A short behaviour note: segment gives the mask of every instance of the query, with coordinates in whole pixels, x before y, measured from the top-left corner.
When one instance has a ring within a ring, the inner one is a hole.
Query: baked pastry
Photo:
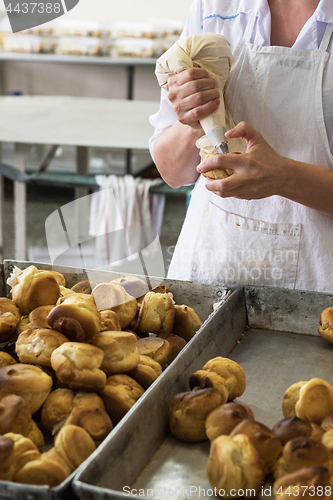
[[[66,296],[62,301],[63,302],[52,309],[47,317],[47,322],[50,324],[51,328],[57,330],[71,340],[81,342],[90,342],[93,336],[100,331],[100,314],[89,295],[79,294],[74,293]]]
[[[324,418],[321,424],[321,426],[325,432],[326,431],[329,430],[333,428],[333,413],[330,413]]]
[[[102,400],[96,393],[79,392],[75,393],[70,389],[66,388],[59,388],[54,391],[52,391],[41,408],[41,421],[44,428],[48,431],[54,434],[59,430],[67,419],[74,408],[83,406],[90,408],[97,408],[106,409]]]
[[[42,448],[44,444],[43,434],[32,419],[31,412],[28,402],[20,396],[9,394],[1,399],[0,406],[0,436],[11,432],[22,435],[31,439],[38,448]]]
[[[66,286],[66,282],[65,278],[63,274],[57,271],[52,270],[51,272],[55,278],[59,286],[65,287]]]
[[[189,385],[192,390],[196,387],[202,388],[211,387],[217,388],[221,395],[221,404],[224,404],[228,401],[229,393],[226,387],[225,379],[216,373],[215,372],[211,372],[207,370],[199,370],[194,373],[190,375],[189,381]]]
[[[35,266],[31,265],[24,270],[23,271],[16,267],[7,282],[12,287],[11,290],[12,300],[14,301],[22,315],[27,315],[34,309],[43,305],[55,305],[60,295],[60,289],[56,279],[51,271],[42,270],[38,270]]]
[[[115,311],[107,310],[105,310],[100,312],[101,320],[101,324],[100,331],[119,331],[121,330],[121,326],[117,315]]]
[[[1,465],[0,472],[0,481],[11,481],[13,476],[12,468],[13,460],[13,456],[14,444],[13,440],[8,437],[0,435],[0,461]]]
[[[165,333],[169,333],[173,331],[175,312],[175,307],[171,298],[167,293],[160,293],[148,292],[144,297],[141,306],[138,319],[137,329],[138,333],[150,332],[156,334]]]
[[[62,483],[68,476],[68,468],[63,466],[63,464],[58,461],[50,459],[47,453],[41,455],[37,458],[32,460],[28,460],[16,473],[14,477],[14,482],[33,485],[46,485],[50,487],[55,487]]]
[[[274,473],[274,477],[277,479],[287,474],[289,474],[304,467],[315,466],[322,466],[327,467],[331,472],[332,455],[329,449],[322,443],[311,438],[303,437],[297,437],[287,442],[283,449],[282,457],[278,461]]]
[[[94,287],[98,284],[94,282],[89,280],[84,280],[77,283],[73,286],[70,289],[76,293],[91,294]]]
[[[107,436],[113,428],[112,422],[107,412],[103,408],[82,406],[76,406],[71,412],[64,425],[73,425],[81,427],[85,429],[91,437],[97,447]]]
[[[310,422],[306,421],[295,416],[293,417],[288,417],[281,420],[274,425],[273,431],[278,438],[281,442],[283,446],[290,440],[296,437],[312,437],[313,430]]]
[[[297,416],[303,419],[320,425],[323,420],[329,413],[333,413],[333,396],[332,387],[325,380],[318,378],[314,378],[307,382],[299,382],[289,387],[284,395],[282,406],[284,417]]]
[[[61,304],[64,298],[69,295],[76,293],[71,289],[67,288],[60,285],[60,295],[58,300],[56,304],[57,305]]]
[[[30,324],[29,322],[29,318],[26,314],[25,316],[21,316],[21,318],[18,324],[16,330],[17,328],[17,333],[19,334],[28,329]]]
[[[66,342],[52,352],[51,357],[51,365],[56,374],[57,378],[64,384],[73,390],[84,390],[96,392],[103,390],[106,381],[106,374],[100,369],[104,356],[104,352],[99,348],[93,345],[77,342]]]
[[[47,317],[51,310],[53,309],[54,305],[47,305],[45,306],[41,306],[35,309],[28,315],[29,323],[29,327],[30,329],[39,328],[51,328],[48,322],[47,321]]]
[[[246,384],[246,377],[245,373],[243,369],[239,364],[232,360],[228,358],[221,357],[217,357],[210,360],[204,365],[203,370],[211,371],[216,373],[220,376],[225,379],[225,385],[228,391],[229,395],[228,399],[233,400],[238,397],[242,395],[245,390]]]
[[[326,340],[332,343],[333,343],[333,307],[329,307],[322,311],[319,321],[320,325],[318,329],[319,334]]]
[[[120,285],[125,289],[128,294],[136,298],[140,297],[145,294],[149,291],[149,289],[146,282],[139,278],[134,276],[125,276],[127,277],[118,278],[110,281],[111,284],[116,285]]]
[[[282,411],[285,418],[297,416],[296,415],[295,405],[299,398],[300,389],[308,382],[305,381],[301,381],[291,385],[285,392],[282,403]]]
[[[186,305],[175,305],[175,316],[173,328],[172,333],[173,333],[183,338],[188,342],[196,333],[200,328],[202,326],[202,322],[197,314],[194,309]]]
[[[211,387],[200,389],[197,388],[191,391],[180,393],[173,396],[170,401],[169,408],[170,419],[169,420],[170,430],[173,435],[181,441],[194,442],[198,442],[207,439],[205,426],[205,422],[207,415],[221,404],[221,395],[217,389]]]
[[[246,419],[250,420],[254,420],[254,416],[252,410],[248,406],[239,403],[229,402],[221,405],[209,413],[205,421],[206,433],[209,440],[212,441],[220,435],[229,435],[234,428],[242,421]]]
[[[110,417],[113,424],[117,424],[132,407],[143,394],[145,390],[132,378],[126,374],[117,374],[109,377],[104,388],[100,394],[105,406],[106,410]]]
[[[29,329],[21,333],[17,339],[15,346],[16,353],[21,363],[28,363],[52,367],[50,359],[52,352],[65,342],[68,342],[68,338],[56,330],[48,328],[37,328],[35,329]]]
[[[32,441],[32,440],[19,434],[14,433],[10,432],[10,433],[5,434],[5,437],[11,439],[13,443],[12,468],[12,475],[14,481],[15,479],[15,475],[28,461],[37,459],[41,456],[40,452]]]
[[[288,500],[292,497],[300,497],[304,500],[312,500],[315,498],[319,498],[327,494],[323,493],[331,490],[329,472],[327,468],[322,466],[315,466],[313,467],[305,467],[292,473],[286,475],[276,480],[273,485],[273,491],[275,498],[279,498],[281,500]],[[316,495],[317,492],[323,494]]]
[[[108,376],[114,374],[128,372],[134,369],[137,365],[139,361],[139,354],[136,336],[132,333],[120,331],[107,331],[105,332],[100,332],[93,337],[92,344],[101,349],[104,353],[104,357],[100,369],[104,371]]]
[[[256,449],[247,435],[240,434],[233,437],[225,435],[219,436],[211,443],[209,456],[207,464],[207,476],[212,487],[217,489],[218,496],[229,497],[235,496],[234,493],[243,490],[245,498],[254,497],[259,495],[260,489],[264,482],[264,476],[262,470],[262,462]]]
[[[129,374],[142,388],[146,390],[162,373],[162,368],[159,363],[148,356],[140,355],[139,358],[139,362],[135,369],[130,372]]]
[[[4,367],[0,369],[0,399],[1,399],[8,394],[15,394],[23,397],[29,404],[32,415],[40,408],[50,393],[53,382],[52,378],[39,367],[29,364],[17,363],[17,364]]]
[[[16,364],[16,361],[11,355],[6,352],[2,351],[0,351],[0,369],[3,367],[11,365]]]
[[[333,429],[330,429],[323,433],[323,434],[321,438],[321,442],[332,452],[333,452]]]
[[[171,349],[171,354],[167,364],[169,364],[176,358],[182,349],[186,346],[187,342],[181,337],[172,333],[161,333],[163,334],[158,334],[157,337],[161,338],[168,341],[170,343]]]
[[[254,420],[244,419],[231,431],[230,436],[233,437],[240,434],[244,434],[248,436],[250,440],[255,447],[262,461],[264,475],[270,474],[273,470],[279,457],[281,456],[283,449],[281,442],[274,432],[265,425]]]
[[[125,289],[122,286],[109,283],[100,283],[93,289],[92,294],[95,300],[98,310],[101,311],[108,309],[113,310],[117,314],[121,328],[122,329],[129,325],[137,313],[137,302],[135,298],[127,293]]]
[[[323,436],[325,432],[321,425],[316,424],[312,422],[310,422],[310,423],[312,430],[311,437],[316,440],[321,441]]]
[[[0,343],[5,342],[11,338],[16,331],[19,322],[21,318],[21,315],[16,305],[10,298],[0,297]]]
[[[87,431],[82,427],[71,425],[65,425],[55,437],[54,444],[55,451],[59,454],[68,465],[73,472],[83,461],[87,459],[92,452],[96,449],[95,443]]]
[[[163,370],[167,367],[171,357],[172,351],[171,345],[168,341],[158,337],[145,337],[137,340],[137,346],[139,354],[151,357],[153,359],[159,363],[162,367]]]

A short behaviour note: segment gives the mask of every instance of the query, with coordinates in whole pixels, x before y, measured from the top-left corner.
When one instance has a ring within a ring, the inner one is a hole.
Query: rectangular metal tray
[[[210,359],[217,356],[229,356],[244,368],[247,378],[246,390],[239,400],[252,408],[256,420],[271,427],[282,418],[282,401],[284,393],[292,383],[317,377],[323,378],[333,385],[333,373],[331,368],[333,356],[333,345],[321,338],[317,331],[321,311],[333,304],[333,296],[328,294],[274,288],[245,286],[233,292],[230,297],[205,324],[202,329],[167,371],[159,386],[152,387],[136,414],[128,415],[117,432],[106,441],[98,453],[91,457],[74,479],[73,486],[76,493],[83,500],[105,500],[110,499],[167,497],[175,500],[189,498],[211,499],[212,491],[205,472],[210,445],[208,441],[196,444],[180,442],[170,435],[168,425],[168,405],[171,397],[175,394],[189,389],[188,383],[189,375],[201,367]]]
[[[150,277],[151,286],[161,283],[168,287],[178,305],[185,304],[195,309],[203,322],[210,314],[214,318],[213,304],[227,295],[228,289],[224,287],[172,280],[154,278]],[[76,498],[71,486],[74,476],[86,467],[86,461],[62,483],[56,487],[22,485],[12,482],[0,481],[0,500],[66,500]],[[70,287],[79,281],[88,279],[87,270],[62,266],[52,266],[47,264],[6,260],[0,266],[0,296],[10,297],[10,287],[5,284],[15,266],[24,269],[33,264],[39,269],[50,269],[61,272],[66,277],[66,286]],[[89,279],[99,283],[109,281],[125,275],[118,273],[98,270],[94,271],[89,270]],[[142,405],[146,405],[145,401],[148,390],[144,395],[134,406],[129,413],[136,415]],[[164,378],[168,368],[152,386],[158,386],[160,382]],[[112,430],[108,439],[119,431],[121,423]],[[98,456],[102,445],[101,444],[93,455]]]

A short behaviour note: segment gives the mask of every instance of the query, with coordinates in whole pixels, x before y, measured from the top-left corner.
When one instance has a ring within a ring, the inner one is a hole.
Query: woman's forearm
[[[190,184],[195,182],[198,176],[196,168],[200,161],[199,151],[195,144],[196,140],[204,134],[203,130],[194,129],[190,126],[184,125],[177,121],[170,127],[161,132],[155,140],[154,149],[154,158],[156,166],[165,182],[175,189],[186,184]]]

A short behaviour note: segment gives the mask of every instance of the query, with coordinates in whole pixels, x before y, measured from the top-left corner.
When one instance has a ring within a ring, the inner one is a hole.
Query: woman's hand
[[[200,173],[217,168],[228,169],[234,170],[233,174],[227,178],[222,180],[214,180],[206,177],[206,188],[223,198],[231,197],[248,200],[265,198],[274,195],[282,194],[283,190],[283,184],[289,180],[288,175],[289,170],[288,165],[289,160],[277,154],[264,139],[260,133],[254,129],[246,122],[241,122],[233,129],[229,130],[226,134],[226,138],[233,138],[244,137],[247,143],[247,149],[245,154],[239,155],[228,154],[226,155],[215,155],[203,160],[197,168]]]
[[[168,97],[174,108],[178,121],[184,125],[188,125],[195,129],[202,129],[199,121],[214,112],[218,107],[220,103],[219,94],[214,80],[208,77],[208,72],[204,69],[195,64],[195,66],[189,70],[185,70],[169,78],[168,81],[169,92]]]

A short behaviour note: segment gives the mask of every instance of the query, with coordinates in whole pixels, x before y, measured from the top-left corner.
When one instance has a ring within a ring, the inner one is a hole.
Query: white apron
[[[260,200],[240,200],[233,198],[223,199],[206,189],[202,175],[192,192],[192,198],[180,237],[170,267],[169,276],[181,279],[220,284],[249,284],[332,292],[333,288],[333,218],[282,197],[274,196]],[[328,24],[319,50],[309,51],[277,46],[259,46],[249,42],[255,22],[255,16],[248,26],[233,55],[234,61],[225,90],[225,102],[237,123],[243,119],[260,132],[271,146],[281,155],[333,170],[333,160],[325,127],[322,106],[322,82],[325,65],[329,56],[327,49],[333,30],[333,26]]]

